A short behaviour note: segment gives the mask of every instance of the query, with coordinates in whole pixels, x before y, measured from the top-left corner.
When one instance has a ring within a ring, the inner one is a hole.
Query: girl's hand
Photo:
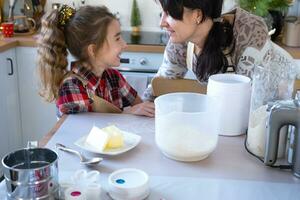
[[[125,108],[123,112],[124,113],[137,115],[141,115],[150,117],[154,117],[155,115],[155,106],[153,102],[141,102],[143,103],[136,104],[130,107]]]

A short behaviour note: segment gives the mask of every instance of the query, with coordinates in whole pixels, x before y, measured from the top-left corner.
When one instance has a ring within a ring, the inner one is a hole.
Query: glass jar
[[[250,108],[250,114],[249,119],[247,136],[247,140],[246,144],[249,151],[256,155],[260,157],[264,157],[265,151],[265,141],[268,117],[268,105],[277,100],[287,100],[292,98],[293,89],[294,81],[296,77],[296,69],[293,63],[289,62],[281,58],[281,60],[275,59],[274,58],[270,61],[264,64],[255,66],[252,79],[252,90]],[[282,157],[285,152],[287,127],[283,127],[280,133],[278,157]]]

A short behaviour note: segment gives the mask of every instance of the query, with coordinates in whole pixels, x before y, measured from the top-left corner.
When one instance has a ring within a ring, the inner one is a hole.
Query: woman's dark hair
[[[232,25],[228,22],[223,20],[223,22],[214,22],[212,27],[204,44],[202,52],[197,59],[197,65],[195,69],[195,72],[200,81],[207,81],[208,77],[213,74],[220,72],[226,72],[228,66],[228,62],[225,55],[224,56],[223,50],[231,45],[233,38],[233,30]],[[208,18],[215,19],[220,17],[221,15],[223,0],[159,0],[160,3],[164,11],[173,18],[177,20],[183,20],[184,7],[193,10],[198,9],[202,11],[203,18],[201,19],[201,23]]]

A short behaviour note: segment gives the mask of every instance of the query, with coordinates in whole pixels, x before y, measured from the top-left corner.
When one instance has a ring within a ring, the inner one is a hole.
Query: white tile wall
[[[160,19],[159,14],[161,10],[159,5],[154,1],[156,0],[137,0],[138,5],[140,10],[142,21],[142,27],[141,25],[142,30],[151,31],[160,31],[159,25],[159,21]],[[130,17],[132,4],[132,0],[85,0],[86,4],[93,5],[104,5],[108,7],[113,13],[119,12],[121,25],[123,30],[130,30]],[[81,0],[47,0],[47,1],[45,9],[47,10],[51,9],[52,2],[53,3],[60,3],[72,5],[72,1],[73,3],[74,1],[76,6],[80,6],[80,4]]]
[[[294,1],[293,5],[289,8],[288,15],[296,16],[300,17],[300,0],[294,0]]]
[[[160,19],[159,14],[161,11],[160,5],[156,4],[156,0],[137,0],[140,9],[142,20],[142,27],[141,25],[142,30],[151,31],[160,31],[159,23]],[[105,5],[114,13],[119,12],[120,16],[121,25],[123,30],[130,30],[130,16],[131,12],[132,0],[85,0],[86,4],[91,5]],[[52,3],[59,3],[72,5],[74,1],[76,7],[81,6],[81,0],[47,0],[45,9],[47,10],[51,9]],[[296,15],[300,16],[300,0],[294,0],[294,5],[290,7],[289,11],[289,15]],[[223,12],[227,12],[237,5],[237,0],[224,0]],[[18,0],[15,10],[16,14],[20,14],[19,11],[23,4],[24,0]],[[8,5],[4,5],[6,6],[4,10],[7,15]]]
[[[161,11],[160,5],[154,0],[137,0],[141,15],[142,19],[142,27],[141,25],[142,30],[151,31],[159,31],[161,30],[159,26],[160,17],[159,15]],[[132,4],[132,0],[85,0],[86,4],[93,5],[104,5],[108,7],[113,13],[120,12],[120,17],[121,25],[123,30],[130,30],[130,17]],[[72,5],[73,1],[77,7],[81,5],[81,0],[47,0],[46,9],[47,10],[51,9],[51,3],[62,3]],[[224,0],[223,12],[229,11],[236,6],[238,0]]]

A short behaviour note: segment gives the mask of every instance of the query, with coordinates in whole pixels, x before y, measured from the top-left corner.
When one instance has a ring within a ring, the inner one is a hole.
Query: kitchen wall
[[[142,27],[141,25],[142,30],[151,31],[159,31],[161,30],[159,26],[160,16],[159,17],[161,10],[160,5],[157,4],[155,0],[137,0],[138,5],[140,10],[142,21]],[[130,17],[132,4],[132,0],[85,0],[85,4],[94,5],[105,5],[114,13],[120,12],[119,13],[121,24],[123,30],[130,30]],[[47,0],[46,9],[47,10],[51,9],[52,3],[62,3],[72,5],[74,1],[75,6],[75,7],[79,7],[81,4],[81,0],[73,0],[73,1],[69,0],[68,3],[64,0]],[[224,0],[224,11],[227,11],[231,9],[236,5],[236,0]]]
[[[290,8],[288,14],[288,15],[292,16],[296,16],[300,17],[300,0],[293,0],[293,4]]]
[[[16,5],[15,3],[14,13],[15,17],[17,15],[22,15],[21,9],[23,9],[24,5],[23,7],[24,3],[24,0],[17,0]],[[4,0],[3,9],[4,14],[3,12],[3,14],[5,18],[8,16],[9,10],[9,2],[11,1],[7,0]]]
[[[159,15],[160,11],[160,6],[154,2],[156,1],[154,0],[137,0],[138,5],[140,10],[142,21],[142,27],[141,25],[142,30],[151,31],[160,31],[159,23],[160,17]],[[119,12],[120,19],[121,25],[123,30],[130,30],[130,17],[132,4],[132,0],[85,0],[85,4],[92,5],[104,5],[108,7],[113,13],[115,13]],[[47,0],[47,3],[45,9],[47,10],[51,9],[52,2],[53,3],[62,3],[72,5],[73,3],[71,2],[75,2],[75,7],[79,7],[81,5],[80,0],[67,0],[69,1],[61,0]]]
[[[144,30],[153,31],[160,31],[159,24],[160,17],[159,16],[160,11],[160,6],[156,4],[155,0],[137,0],[140,9],[142,20],[142,24],[141,28]],[[113,13],[119,12],[120,16],[121,25],[123,30],[130,30],[130,17],[132,2],[132,0],[85,0],[86,4],[95,5],[106,5]],[[238,0],[224,0],[223,12],[227,12],[237,5]],[[300,15],[300,5],[299,0],[294,0],[294,4],[289,10],[289,15]],[[66,0],[47,0],[46,10],[51,9],[51,4],[56,2],[59,3],[66,3]],[[74,1],[68,0],[69,4],[75,3],[75,6],[79,7],[81,0],[72,0]]]
[[[160,31],[159,22],[160,18],[159,16],[161,9],[159,5],[153,0],[137,0],[141,15],[142,21],[142,27],[141,25],[142,30],[151,31]],[[132,4],[132,0],[85,0],[85,4],[92,5],[105,5],[114,13],[119,13],[120,20],[121,24],[123,30],[130,30],[130,17]],[[73,5],[73,1],[76,7],[82,6],[81,0],[47,0],[45,9],[50,11],[52,3],[59,3]],[[294,0],[294,3],[292,7],[290,7],[288,15],[293,15],[300,16],[300,0]],[[237,5],[238,0],[224,0],[223,12],[230,10]],[[18,0],[16,5],[15,12],[16,16],[20,14],[20,9],[24,5],[24,0]],[[8,3],[6,3],[4,10],[6,15],[8,10]]]

